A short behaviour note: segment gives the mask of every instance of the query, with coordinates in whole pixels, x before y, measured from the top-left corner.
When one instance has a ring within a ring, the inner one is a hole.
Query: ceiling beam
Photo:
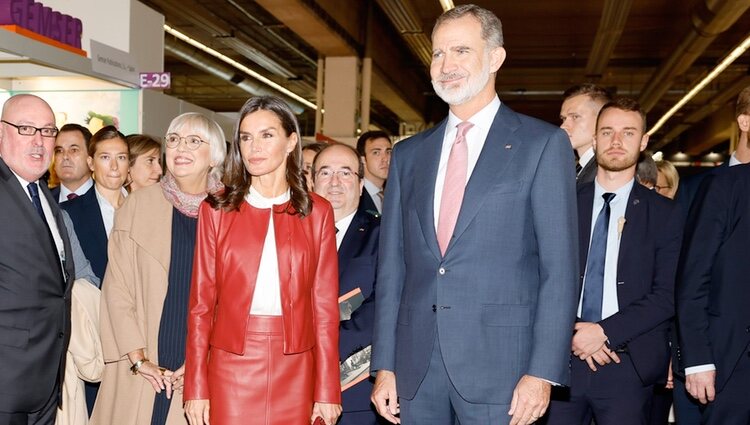
[[[714,112],[699,123],[693,126],[684,136],[682,140],[683,146],[685,146],[682,150],[689,155],[696,156],[711,149],[715,146],[725,141],[730,139],[735,128],[734,123],[734,109],[732,105],[726,104]]]
[[[708,46],[722,33],[728,29],[743,15],[750,5],[750,0],[700,0],[695,4],[691,17],[691,26],[679,45],[668,58],[664,60],[644,87],[639,101],[643,109],[647,111],[651,110],[668,90],[674,82],[675,78],[688,70],[691,66],[705,51]]]
[[[711,98],[702,106],[685,117],[682,122],[676,125],[653,145],[651,149],[660,149],[672,142],[684,132],[721,108],[726,106],[728,102],[734,99],[743,88],[750,86],[750,76],[745,75],[736,79],[730,84]]]
[[[594,42],[586,65],[585,74],[588,78],[597,79],[601,78],[616,46],[619,41],[628,19],[633,0],[605,0],[603,9],[597,32],[594,38]]]

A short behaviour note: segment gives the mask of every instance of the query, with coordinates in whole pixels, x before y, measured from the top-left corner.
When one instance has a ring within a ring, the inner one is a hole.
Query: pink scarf
[[[167,172],[161,180],[160,184],[165,198],[176,208],[182,213],[188,217],[197,218],[200,203],[206,198],[208,194],[213,194],[222,189],[224,185],[213,174],[209,174],[207,184],[207,190],[199,194],[190,194],[182,192],[179,188],[174,177],[171,173]]]

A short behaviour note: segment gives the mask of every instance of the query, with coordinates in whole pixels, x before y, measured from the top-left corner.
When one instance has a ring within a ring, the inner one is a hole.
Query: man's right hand
[[[379,370],[377,373],[371,397],[371,400],[375,406],[379,414],[391,423],[400,424],[400,418],[396,417],[399,412],[396,384],[396,377],[394,372],[386,370]]]
[[[686,389],[692,397],[700,401],[700,403],[705,404],[714,400],[715,396],[715,382],[716,370],[711,370],[709,371],[699,372],[686,375]]]

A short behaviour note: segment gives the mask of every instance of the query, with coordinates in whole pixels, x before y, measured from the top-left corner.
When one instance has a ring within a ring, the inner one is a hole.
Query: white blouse
[[[280,281],[272,211],[271,210],[267,233],[264,241],[254,293],[249,314],[258,315],[280,316],[282,312],[280,290]],[[252,206],[259,209],[270,209],[275,205],[286,203],[290,198],[289,190],[276,198],[267,198],[261,195],[252,185],[245,199]]]

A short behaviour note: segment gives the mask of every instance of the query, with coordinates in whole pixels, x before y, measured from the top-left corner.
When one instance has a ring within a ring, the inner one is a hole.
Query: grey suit
[[[464,401],[500,405],[510,403],[514,387],[524,373],[562,384],[568,383],[571,330],[574,322],[578,282],[577,223],[572,149],[565,133],[557,127],[517,113],[501,104],[467,185],[452,239],[443,257],[437,245],[433,202],[438,164],[447,120],[393,147],[381,229],[372,370],[395,370],[399,397],[409,399],[415,396],[430,364],[435,341],[439,341],[439,347],[449,379]]]

